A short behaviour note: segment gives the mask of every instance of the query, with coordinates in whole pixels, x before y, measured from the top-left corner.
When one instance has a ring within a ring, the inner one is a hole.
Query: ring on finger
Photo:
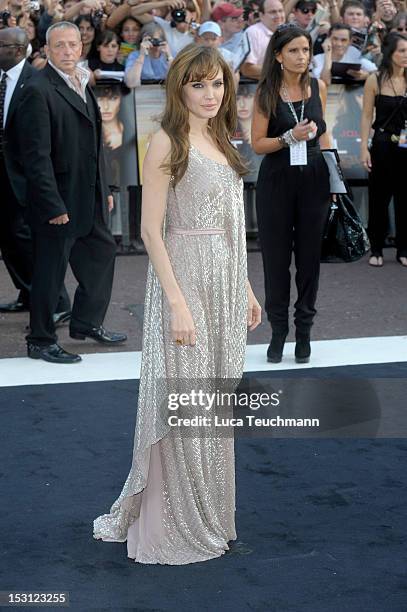
[[[184,343],[183,339],[176,339],[175,342],[178,345],[183,345]]]

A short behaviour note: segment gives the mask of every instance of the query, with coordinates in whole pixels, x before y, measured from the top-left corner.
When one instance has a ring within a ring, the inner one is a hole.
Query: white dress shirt
[[[24,59],[21,61],[12,68],[6,71],[7,76],[6,85],[6,90],[4,104],[3,127],[5,127],[8,111],[13,94],[19,78],[23,69],[26,60]],[[0,75],[0,80],[3,75],[3,70],[1,70]]]
[[[71,76],[59,69],[48,59],[49,65],[60,75],[70,88],[82,98],[85,103],[87,102],[86,97],[86,87],[89,81],[90,75],[90,71],[82,67],[77,65],[75,69],[75,76],[80,88],[79,90]]]

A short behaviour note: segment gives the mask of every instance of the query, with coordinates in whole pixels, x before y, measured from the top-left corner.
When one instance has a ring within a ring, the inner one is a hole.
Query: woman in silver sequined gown
[[[128,556],[140,563],[183,564],[207,560],[222,555],[228,548],[228,542],[235,539],[235,479],[233,435],[219,435],[213,425],[202,435],[202,431],[184,434],[168,424],[162,409],[168,394],[179,381],[199,382],[200,389],[206,383],[206,391],[212,390],[213,379],[239,380],[243,372],[248,306],[243,181],[231,166],[212,160],[191,143],[186,173],[174,188],[172,179],[169,184],[163,231],[163,239],[173,271],[193,318],[196,332],[195,346],[180,346],[174,342],[171,326],[171,312],[151,261],[148,270],[145,304],[141,374],[132,467],[122,491],[109,512],[94,521],[94,538],[127,543]]]

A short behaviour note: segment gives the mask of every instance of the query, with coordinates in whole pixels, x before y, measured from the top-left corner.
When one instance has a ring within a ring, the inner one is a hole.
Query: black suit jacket
[[[25,87],[19,106],[19,137],[24,171],[27,181],[26,199],[29,209],[29,220],[34,230],[43,233],[62,236],[83,236],[89,233],[94,223],[95,185],[99,183],[102,211],[106,223],[108,218],[107,198],[109,194],[104,163],[101,127],[101,117],[95,96],[89,87],[87,89],[95,111],[96,119],[98,150],[96,152],[93,126],[81,99],[67,84],[51,66],[49,64]],[[70,222],[60,226],[48,224],[49,220],[65,213],[69,214]]]
[[[18,204],[25,206],[26,202],[26,180],[24,174],[19,147],[18,133],[20,128],[18,112],[17,111],[25,87],[30,81],[30,80],[38,71],[31,66],[29,62],[25,61],[24,65],[11,98],[4,129],[3,150],[4,161],[8,177],[15,197]]]

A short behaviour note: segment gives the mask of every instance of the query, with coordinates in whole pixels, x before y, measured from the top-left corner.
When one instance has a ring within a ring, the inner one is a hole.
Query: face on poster
[[[123,138],[124,126],[120,116],[120,112],[122,96],[120,83],[111,85],[106,84],[97,87],[95,92],[102,118],[102,127],[104,147],[108,150],[114,150],[119,148],[123,142]]]
[[[245,84],[240,82],[236,95],[238,125],[232,141],[242,157],[247,164],[249,172],[244,178],[244,182],[257,182],[257,177],[261,161],[263,156],[256,154],[251,147],[251,128],[254,106],[254,100],[257,85],[253,83]]]

